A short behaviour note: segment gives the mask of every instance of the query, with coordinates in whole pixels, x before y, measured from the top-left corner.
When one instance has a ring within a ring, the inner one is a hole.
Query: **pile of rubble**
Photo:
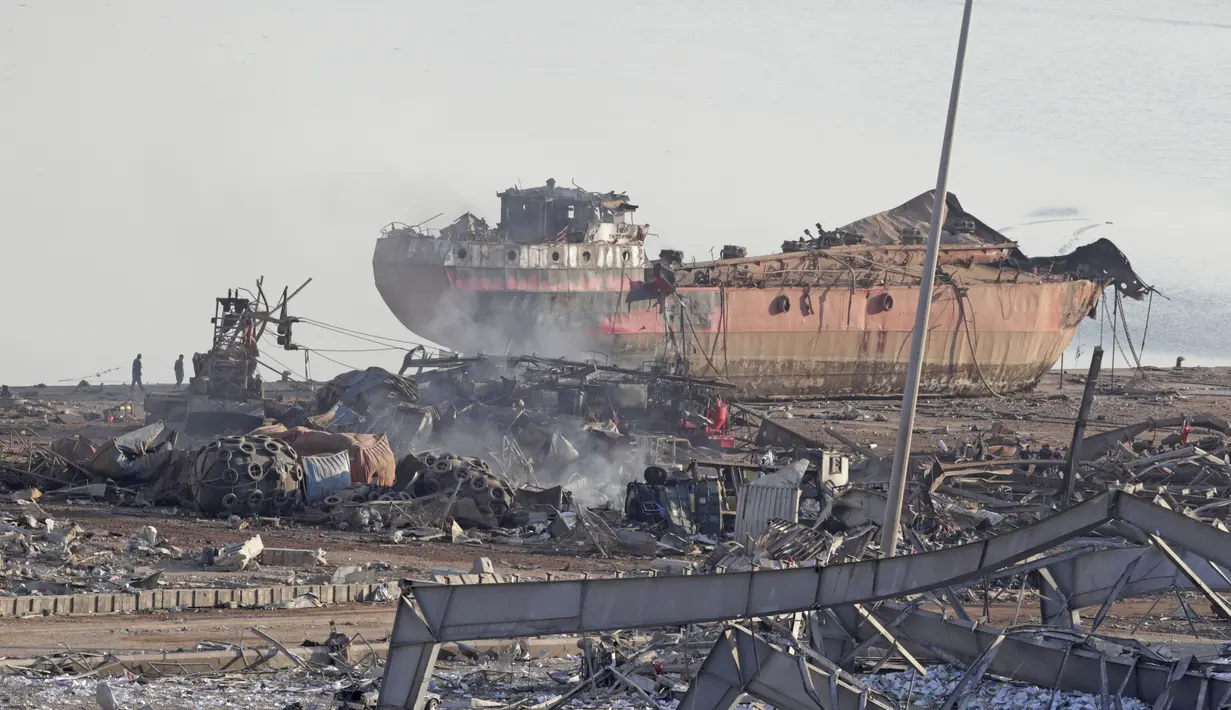
[[[30,435],[35,430],[50,426],[71,428],[91,423],[103,424],[128,423],[134,421],[131,397],[127,391],[117,387],[104,392],[102,386],[95,388],[84,382],[76,388],[77,393],[90,393],[90,398],[52,399],[43,392],[46,386],[41,384],[33,388],[14,392],[5,387],[0,392],[0,429],[12,433]]]
[[[836,428],[823,429],[842,446],[825,446],[748,406],[725,403],[717,383],[535,357],[423,359],[431,370],[409,378],[374,368],[342,375],[304,401],[271,403],[258,427],[190,441],[156,422],[97,445],[81,437],[44,442],[11,436],[0,460],[0,481],[9,498],[0,527],[12,594],[49,594],[75,588],[139,589],[160,582],[129,559],[173,559],[226,573],[258,570],[265,550],[261,535],[203,550],[176,550],[149,525],[125,541],[110,541],[42,513],[39,501],[84,499],[147,507],[158,503],[256,528],[258,520],[329,527],[384,545],[435,541],[548,555],[648,558],[614,579],[575,575],[523,583],[495,573],[490,560],[470,572],[403,580],[412,604],[399,604],[382,686],[369,672],[362,695],[402,708],[430,696],[445,704],[481,698],[504,707],[726,707],[742,693],[775,707],[1129,707],[1220,708],[1231,699],[1231,663],[1193,657],[1142,637],[1138,628],[1116,637],[1115,604],[1131,596],[1175,594],[1175,627],[1230,633],[1231,549],[1231,425],[1209,414],[1149,420],[1044,449],[1000,421],[956,437],[946,426],[938,450],[913,454],[898,549],[880,550],[889,461]],[[524,638],[575,633],[576,656],[535,663]],[[845,405],[820,417],[829,422],[876,422],[887,417]],[[494,653],[472,652],[473,638],[511,639],[510,648]],[[370,568],[338,571],[340,581],[371,578]],[[433,658],[452,655],[448,666],[432,677]]]
[[[430,671],[421,654],[438,644],[464,639],[571,633],[600,634],[619,629],[694,628],[696,636],[635,648],[601,643],[584,650],[578,672],[554,679],[572,684],[547,704],[585,695],[592,702],[611,702],[611,687],[635,705],[654,707],[675,700],[683,707],[728,707],[718,700],[746,694],[777,707],[1009,707],[1133,707],[1132,698],[1157,707],[1223,707],[1231,695],[1231,675],[1221,673],[1225,662],[1201,662],[1160,645],[1098,633],[1112,605],[1123,596],[1188,589],[1205,596],[1214,609],[1231,610],[1216,590],[1231,590],[1218,571],[1231,568],[1231,533],[1114,488],[1034,524],[969,544],[883,560],[826,532],[775,520],[741,561],[741,550],[728,542],[684,578],[633,577],[508,584],[480,579],[409,589],[416,604],[399,607],[381,702],[395,704],[428,691],[423,675],[408,683],[404,674]],[[1018,589],[1038,585],[1039,622],[996,627],[986,614],[996,579]],[[984,600],[983,618],[974,621],[959,592]],[[1087,629],[1076,619],[1078,607],[1100,607]],[[699,651],[709,648],[703,662],[660,652]],[[1147,542],[1133,545],[1121,531],[1137,531]],[[740,625],[714,626],[713,622],[739,619]],[[905,666],[914,673],[881,674]],[[507,704],[516,699],[501,694],[492,698]]]

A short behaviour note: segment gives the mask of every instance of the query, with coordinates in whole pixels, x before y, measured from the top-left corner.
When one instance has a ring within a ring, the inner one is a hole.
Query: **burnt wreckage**
[[[377,241],[373,262],[376,286],[389,307],[410,331],[464,353],[526,352],[586,359],[582,353],[599,353],[612,364],[635,369],[648,362],[668,366],[678,374],[723,378],[741,394],[897,394],[903,387],[933,195],[924,193],[894,208],[833,230],[807,229],[803,238],[784,241],[781,253],[749,256],[743,247],[724,246],[719,260],[685,263],[683,253],[666,249],[654,260],[644,250],[649,227],[632,222],[637,208],[623,192],[595,193],[549,181],[542,187],[501,191],[501,219],[495,228],[468,212],[438,234],[419,226],[389,225]],[[933,394],[975,394],[1029,389],[1057,359],[1108,286],[1137,299],[1149,291],[1114,244],[1102,239],[1061,257],[1027,258],[1017,244],[971,215],[951,193],[948,198],[921,390]]]

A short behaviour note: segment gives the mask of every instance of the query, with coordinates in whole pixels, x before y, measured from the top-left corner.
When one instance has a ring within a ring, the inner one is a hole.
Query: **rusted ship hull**
[[[610,363],[633,368],[650,363],[668,363],[695,376],[721,376],[747,395],[797,394],[858,395],[901,394],[918,298],[917,279],[886,279],[878,268],[867,271],[847,267],[806,287],[762,278],[756,284],[712,286],[696,283],[656,284],[643,254],[617,245],[515,245],[446,242],[435,238],[382,238],[373,261],[377,287],[391,310],[410,331],[448,347],[467,352],[513,352],[568,357],[597,353]],[[960,250],[942,256],[954,277],[936,286],[921,388],[926,393],[968,395],[1033,388],[1069,344],[1081,319],[1096,305],[1105,284],[1093,279],[1044,279],[1021,273],[973,272],[970,255]],[[896,268],[909,267],[923,252],[904,247],[894,253]]]

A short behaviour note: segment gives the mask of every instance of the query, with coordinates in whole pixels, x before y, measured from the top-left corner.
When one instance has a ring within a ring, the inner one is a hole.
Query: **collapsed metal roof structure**
[[[754,635],[744,628],[733,625],[720,635],[685,697],[680,701],[679,710],[725,710],[734,706],[741,696],[746,694],[773,706],[784,708],[813,706],[846,710],[890,710],[894,707],[864,690],[856,689],[835,674],[819,668],[800,656],[792,655]]]
[[[1048,565],[1047,558],[1030,558],[1111,522],[1134,528],[1151,541],[1171,540],[1189,553],[1166,561],[1197,585],[1205,578],[1183,568],[1204,564],[1214,573],[1231,567],[1231,533],[1114,488],[1031,526],[981,541],[920,554],[826,566],[692,576],[586,580],[455,586],[416,586],[412,597],[400,600],[390,643],[379,708],[421,708],[441,642],[594,632],[737,620],[844,607],[942,589],[1004,572],[1011,574]],[[1108,589],[1106,579],[1111,566],[1124,562],[1120,557],[1095,557],[1062,579],[1091,599],[1119,596],[1130,582],[1148,590],[1151,577],[1162,565],[1138,564]],[[1184,675],[1182,671],[1165,676],[1173,682],[1145,686],[1173,694],[1200,692],[1195,684],[1171,686]],[[1214,679],[1203,697],[1220,697],[1230,682]],[[977,646],[979,657],[988,649],[979,636],[967,634],[966,651]],[[812,698],[809,703],[783,705],[790,707],[831,707]],[[747,693],[756,684],[740,681]],[[1195,700],[1174,707],[1198,707]],[[1061,555],[1065,562],[1086,558]],[[1029,564],[1004,570],[1024,560]]]

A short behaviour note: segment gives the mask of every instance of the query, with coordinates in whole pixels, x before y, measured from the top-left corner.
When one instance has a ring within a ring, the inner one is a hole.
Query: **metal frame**
[[[801,655],[793,655],[761,639],[740,626],[731,626],[721,634],[701,667],[688,692],[678,705],[678,710],[730,710],[744,693],[776,708],[787,710],[890,710],[895,707],[870,692],[860,689],[809,663]]]
[[[670,626],[777,615],[899,597],[979,579],[1113,520],[1124,521],[1174,541],[1181,540],[1187,551],[1231,568],[1231,534],[1114,489],[1028,527],[975,543],[915,555],[828,566],[709,575],[454,586],[420,586],[412,589],[415,605],[405,598],[398,605],[379,704],[384,710],[421,708],[440,642],[492,639]]]
[[[945,654],[968,667],[996,643],[1001,646],[985,670],[995,675],[1046,688],[1061,688],[1066,691],[1129,696],[1154,704],[1164,697],[1171,699],[1170,707],[1204,710],[1222,707],[1217,700],[1231,697],[1231,680],[1207,678],[1197,670],[1189,671],[1186,658],[1172,664],[1146,660],[1141,656],[1112,656],[1078,647],[1084,634],[1043,627],[1019,630],[1006,630],[953,618],[947,619],[943,615],[886,603],[876,613],[884,622],[895,621],[894,631],[907,647],[919,653]],[[874,645],[884,645],[879,634],[868,625],[855,630],[857,638],[871,640]],[[905,617],[896,619],[905,610]]]

